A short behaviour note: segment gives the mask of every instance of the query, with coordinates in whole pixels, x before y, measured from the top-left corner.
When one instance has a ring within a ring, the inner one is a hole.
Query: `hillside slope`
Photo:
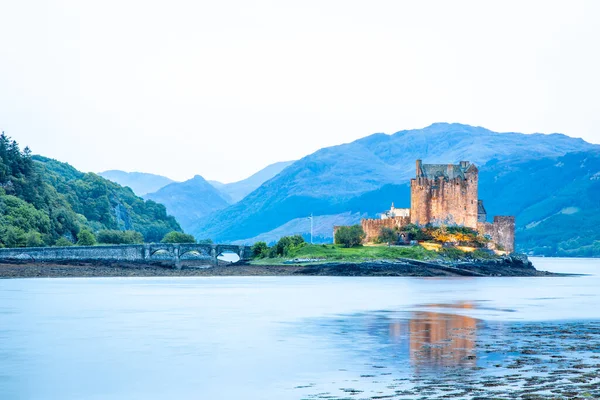
[[[271,164],[247,178],[240,181],[226,184],[216,181],[207,181],[217,189],[226,195],[226,198],[230,198],[230,203],[235,203],[241,200],[250,193],[259,187],[265,182],[273,178],[290,165],[294,163],[294,161],[284,161]]]
[[[15,247],[52,245],[61,238],[65,238],[73,242],[82,228],[87,228],[93,231],[108,229],[136,230],[142,233],[146,241],[158,241],[170,230],[182,230],[174,218],[167,216],[165,207],[152,201],[146,201],[134,195],[130,189],[122,187],[95,174],[82,173],[70,165],[40,156],[32,156],[28,147],[21,151],[18,144],[3,133],[0,137],[0,247]]]
[[[55,191],[66,199],[71,209],[77,214],[81,225],[90,227],[92,231],[98,231],[103,229],[134,230],[142,233],[146,242],[159,242],[165,234],[173,230],[181,231],[181,227],[173,216],[168,215],[164,205],[137,197],[130,188],[121,186],[93,173],[84,173],[77,170],[68,164],[40,156],[32,157],[37,164],[44,179]],[[49,212],[54,212],[50,207]]]
[[[205,217],[190,225],[191,233],[208,236],[217,241],[230,241],[256,237],[262,233],[271,231],[291,220],[309,215],[332,215],[347,212],[372,212],[362,209],[368,201],[358,201],[363,195],[385,206],[378,211],[384,211],[394,199],[378,197],[378,191],[386,187],[399,193],[407,193],[406,184],[414,174],[415,160],[420,159],[428,163],[446,163],[467,160],[481,165],[493,159],[517,162],[543,157],[558,157],[569,152],[591,150],[599,147],[561,134],[544,134],[496,133],[483,128],[465,125],[438,123],[423,129],[401,131],[392,135],[375,134],[351,143],[322,149],[290,165],[278,175],[265,183],[238,203]]]

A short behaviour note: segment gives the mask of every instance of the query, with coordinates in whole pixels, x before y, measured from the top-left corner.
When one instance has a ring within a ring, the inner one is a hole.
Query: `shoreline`
[[[536,270],[529,261],[525,263],[517,261],[512,262],[503,262],[484,260],[477,262],[432,263],[413,260],[396,260],[394,261],[370,261],[358,263],[340,262],[330,262],[315,264],[260,265],[244,263],[224,264],[216,266],[188,264],[179,269],[157,265],[117,262],[28,262],[0,263],[0,279],[33,278],[120,277],[154,277],[239,276],[307,276],[400,277],[530,277],[573,276],[578,274],[554,273]]]

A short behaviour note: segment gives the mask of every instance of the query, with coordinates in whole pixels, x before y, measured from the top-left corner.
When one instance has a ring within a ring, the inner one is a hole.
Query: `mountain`
[[[367,217],[366,213],[362,214],[358,213],[345,212],[340,214],[315,216],[313,220],[313,243],[331,243],[333,226],[340,225],[351,225],[359,223],[361,219]],[[241,245],[263,241],[271,245],[283,236],[299,234],[303,236],[308,243],[310,240],[310,219],[306,217],[294,219],[275,229],[261,234],[253,238],[233,242],[233,244],[237,244]]]
[[[146,201],[136,196],[131,190],[92,173],[82,173],[68,164],[40,156],[33,156],[28,148],[20,150],[18,143],[2,133],[0,137],[0,247],[15,247],[52,245],[62,238],[75,241],[80,230],[86,228],[94,232],[107,229],[134,230],[142,233],[146,241],[158,241],[168,232],[173,230],[180,231],[180,226],[174,218],[167,215],[165,207],[152,201]]]
[[[144,196],[145,194],[154,192],[174,181],[166,177],[149,173],[133,172],[128,172],[117,170],[109,170],[97,174],[123,186],[130,187],[137,196]]]
[[[227,207],[229,203],[222,193],[221,193],[203,178],[199,174],[193,178],[183,182],[175,182],[167,185],[156,192],[147,194],[145,198],[152,200],[165,205],[169,214],[175,216],[183,228],[187,229],[192,222],[214,211]]]
[[[551,256],[600,256],[600,150],[570,153],[558,158],[546,158],[517,163],[492,161],[481,168],[479,190],[480,196],[484,201],[489,214],[516,215],[517,229],[516,234],[518,250],[529,252],[533,254]]]
[[[251,176],[243,180],[237,182],[226,184],[216,181],[209,181],[214,187],[226,195],[226,198],[230,198],[230,203],[236,203],[263,184],[265,182],[273,178],[290,165],[294,163],[294,161],[285,161],[283,162],[279,162],[269,165]]]
[[[392,201],[399,207],[408,205],[410,199],[407,183],[414,175],[416,158],[428,163],[447,163],[467,160],[482,165],[493,160],[517,163],[539,158],[557,157],[573,152],[598,149],[599,146],[560,134],[540,134],[498,133],[480,127],[458,124],[437,123],[423,129],[401,131],[391,135],[375,134],[350,143],[322,149],[293,163],[272,179],[266,182],[239,202],[205,217],[190,225],[190,232],[219,241],[233,241],[256,237],[261,234],[276,229],[291,220],[309,215],[333,215],[347,212],[376,214],[375,207],[380,212],[388,208]]]

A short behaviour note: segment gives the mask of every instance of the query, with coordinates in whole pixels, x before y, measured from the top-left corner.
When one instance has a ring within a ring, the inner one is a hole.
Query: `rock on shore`
[[[531,262],[525,255],[509,255],[500,258],[462,261],[433,261],[427,262],[407,259],[372,261],[357,263],[336,262],[308,265],[294,273],[298,275],[358,276],[550,276],[556,274],[536,270]]]

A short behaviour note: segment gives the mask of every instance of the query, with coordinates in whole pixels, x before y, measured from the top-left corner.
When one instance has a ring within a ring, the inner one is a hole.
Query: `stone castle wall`
[[[494,216],[494,223],[482,222],[477,223],[477,229],[481,234],[488,235],[497,248],[500,248],[509,253],[515,252],[515,216]]]
[[[410,223],[410,216],[404,217],[395,217],[383,219],[361,219],[361,225],[366,235],[365,242],[367,243],[371,243],[376,241],[380,234],[381,228],[385,227],[393,229],[394,228],[400,228]]]
[[[433,180],[420,176],[411,180],[411,223],[422,226],[427,224],[438,225],[458,225],[470,227],[474,229],[477,227],[478,211],[478,173],[476,168],[469,172],[465,173],[465,179],[458,177],[446,181],[443,177]]]

